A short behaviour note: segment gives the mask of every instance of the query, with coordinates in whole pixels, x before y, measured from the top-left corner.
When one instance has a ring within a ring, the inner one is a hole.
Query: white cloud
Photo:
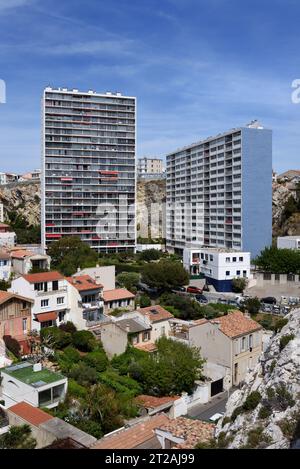
[[[3,12],[5,12],[19,7],[26,6],[32,3],[32,0],[0,0],[0,14]]]
[[[132,47],[134,43],[134,40],[123,39],[118,40],[109,40],[93,41],[81,42],[69,44],[64,44],[54,45],[47,48],[46,52],[50,54],[57,55],[70,55],[89,54],[93,55],[98,54],[119,54],[130,53]],[[44,53],[46,48],[43,48]]]

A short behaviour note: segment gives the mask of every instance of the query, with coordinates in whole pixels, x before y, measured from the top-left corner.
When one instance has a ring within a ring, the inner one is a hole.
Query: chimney
[[[77,269],[77,273],[80,273],[81,269],[79,266]]]

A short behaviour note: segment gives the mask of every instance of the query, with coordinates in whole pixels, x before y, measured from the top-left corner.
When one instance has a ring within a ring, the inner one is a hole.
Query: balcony
[[[57,290],[40,291],[36,291],[37,297],[47,296],[56,294],[65,293],[67,292],[67,286],[62,286],[64,287],[61,287]]]

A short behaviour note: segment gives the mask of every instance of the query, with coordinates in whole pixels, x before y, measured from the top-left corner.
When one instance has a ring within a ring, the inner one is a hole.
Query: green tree
[[[156,263],[151,263],[146,265],[143,270],[142,277],[143,282],[152,287],[162,288],[168,290],[179,286],[183,286],[189,284],[189,274],[184,268],[181,262],[172,261],[168,259],[163,259]]]
[[[163,253],[155,249],[150,249],[148,250],[142,251],[142,252],[138,254],[138,256],[140,260],[148,262],[158,260],[163,256]]]
[[[143,308],[151,306],[151,300],[149,296],[144,294],[139,297],[138,302],[141,308]]]
[[[30,426],[26,424],[21,426],[12,426],[8,432],[0,437],[0,449],[34,449],[37,444],[36,440],[31,436],[31,430]]]
[[[254,298],[249,298],[244,304],[242,308],[244,311],[248,311],[248,313],[252,315],[256,315],[260,310],[261,304],[260,300],[256,297]]]
[[[7,291],[10,287],[11,286],[10,282],[8,282],[4,280],[0,280],[0,291]]]
[[[243,293],[245,289],[247,286],[247,279],[239,277],[240,278],[235,278],[232,280],[232,284],[233,292],[238,293]]]
[[[97,345],[97,341],[95,337],[90,331],[83,330],[81,331],[77,331],[73,334],[72,338],[72,342],[75,347],[79,350],[83,352],[91,352],[95,349]]]
[[[100,422],[104,434],[112,431],[122,426],[123,424],[123,420],[121,414],[121,410],[120,403],[115,392],[107,386],[103,384],[96,384],[98,385],[92,386],[87,394],[86,399],[83,405],[84,410],[88,413],[90,419],[97,422]]]
[[[90,248],[90,246],[82,241],[79,237],[64,237],[59,240],[50,244],[48,252],[52,259],[52,266],[67,276],[73,275],[79,267],[82,268],[90,267],[96,265],[98,260],[98,256],[96,252]]]
[[[117,276],[117,281],[119,285],[126,288],[131,291],[135,288],[136,288],[139,282],[140,278],[140,274],[133,272],[125,272],[118,275]]]
[[[180,394],[184,391],[190,393],[194,387],[195,380],[200,379],[204,362],[200,355],[199,350],[164,337],[157,342],[157,352],[154,354],[146,354],[140,355],[132,354],[130,350],[124,353],[125,357],[120,357],[114,361],[114,366],[120,366],[119,371],[123,370],[142,385],[144,393],[157,396],[176,395]],[[127,353],[130,356],[126,357]]]
[[[300,274],[300,250],[283,249],[279,249],[274,246],[264,249],[261,253],[254,261],[255,265],[261,270],[268,272],[280,274]]]

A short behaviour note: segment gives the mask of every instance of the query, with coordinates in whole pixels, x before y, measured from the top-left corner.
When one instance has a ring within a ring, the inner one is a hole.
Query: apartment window
[[[58,281],[53,281],[52,283],[52,287],[53,291],[57,291],[58,289]]]
[[[65,311],[61,311],[60,313],[59,311],[59,322],[63,322],[65,317],[65,313],[66,315]]]
[[[253,346],[253,337],[252,333],[249,337],[249,347],[252,348]]]
[[[247,271],[243,271],[243,277],[246,278],[247,276]]]
[[[242,262],[243,262],[244,258],[243,257],[239,257],[239,261]]]
[[[210,261],[213,261],[214,257],[213,259],[213,255],[210,255]]]
[[[226,271],[226,276],[230,276],[230,271]]]
[[[150,339],[150,332],[144,332],[143,335],[143,339],[144,343],[145,341],[149,341]]]
[[[26,333],[27,331],[27,318],[23,318],[22,320],[22,324],[23,332]]]
[[[65,298],[64,297],[60,297],[58,298],[57,299],[57,305],[61,305],[65,303]]]
[[[233,257],[233,262],[237,262],[237,258],[235,257]]]
[[[242,340],[242,351],[245,351],[246,349],[246,337],[243,337]]]
[[[48,299],[46,300],[42,300],[41,303],[41,308],[45,308],[49,306],[49,301]]]
[[[236,273],[237,276],[240,276],[241,275],[241,271],[239,270],[237,270]]]
[[[226,263],[230,263],[230,258],[228,256],[226,259]]]

